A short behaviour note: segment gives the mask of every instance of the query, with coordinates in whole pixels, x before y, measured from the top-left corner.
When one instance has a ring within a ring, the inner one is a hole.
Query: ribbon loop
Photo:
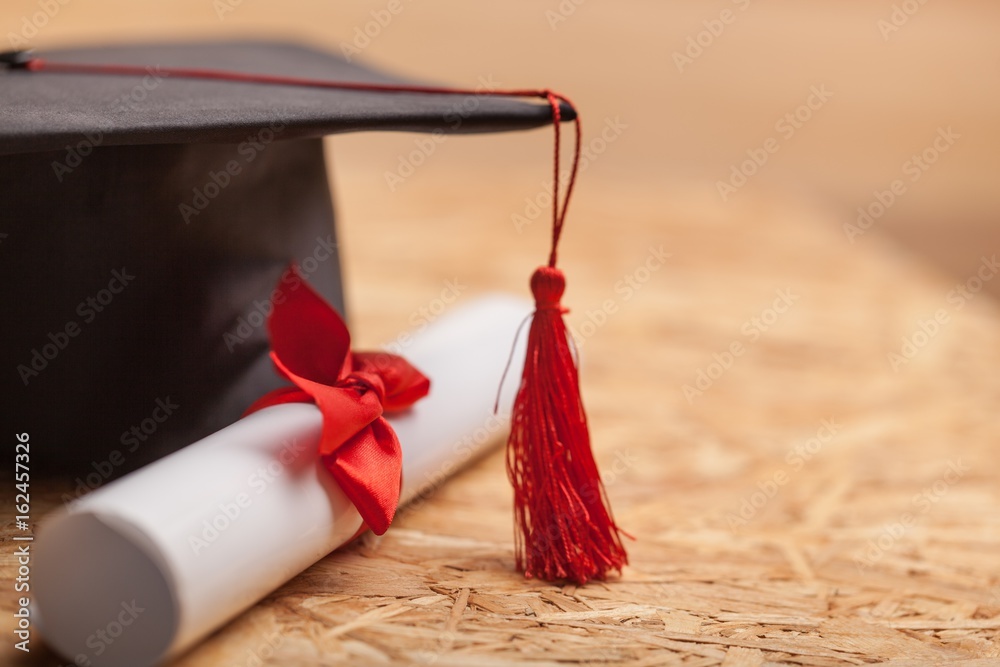
[[[406,409],[429,392],[430,380],[401,357],[387,353],[352,353],[348,329],[340,317],[302,278],[293,264],[285,272],[278,285],[289,285],[283,300],[275,302],[268,323],[272,359],[278,371],[295,386],[276,389],[255,402],[245,414],[278,404],[293,402],[315,403],[323,415],[323,428],[319,448],[320,460],[358,510],[367,525],[377,534],[383,534],[393,519],[398,504],[402,480],[402,451],[397,437],[382,412]]]

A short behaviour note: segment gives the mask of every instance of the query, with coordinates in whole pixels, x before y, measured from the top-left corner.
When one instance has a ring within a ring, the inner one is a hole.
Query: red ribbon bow
[[[275,302],[268,323],[272,359],[280,373],[296,386],[276,389],[260,398],[247,410],[246,414],[275,405],[295,402],[316,403],[323,416],[320,450],[322,462],[374,533],[382,535],[393,519],[400,495],[402,476],[402,453],[397,436],[382,414],[407,408],[429,393],[430,380],[401,357],[390,353],[351,352],[349,331],[338,313],[306,283],[293,265],[287,268],[278,285],[295,285],[284,290],[285,298]]]

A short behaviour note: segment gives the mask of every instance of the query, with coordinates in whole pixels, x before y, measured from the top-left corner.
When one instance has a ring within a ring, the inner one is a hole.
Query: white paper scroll
[[[352,537],[362,524],[357,512],[316,459],[322,416],[313,405],[296,404],[271,407],[89,494],[44,521],[37,541],[33,583],[35,620],[46,642],[71,662],[98,666],[133,667],[155,664],[186,649]],[[502,435],[508,414],[492,415],[498,383],[518,327],[532,307],[520,299],[496,296],[456,309],[413,336],[400,353],[432,379],[432,392],[408,413],[390,419],[404,451],[402,504],[459,469]],[[508,410],[519,380],[523,350],[517,350],[501,404]]]

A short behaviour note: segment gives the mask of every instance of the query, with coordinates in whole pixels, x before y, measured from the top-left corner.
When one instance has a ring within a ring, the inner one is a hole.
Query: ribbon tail
[[[402,478],[402,451],[396,434],[384,418],[380,417],[373,421],[333,452],[322,457],[323,464],[358,510],[367,525],[378,535],[385,533],[394,516],[399,502]]]

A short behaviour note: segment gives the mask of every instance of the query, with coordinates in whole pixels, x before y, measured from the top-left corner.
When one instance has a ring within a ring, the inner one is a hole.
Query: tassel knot
[[[561,299],[565,290],[565,277],[561,270],[554,267],[544,266],[537,269],[532,276],[530,285],[538,310],[557,309],[564,312],[561,306]]]

